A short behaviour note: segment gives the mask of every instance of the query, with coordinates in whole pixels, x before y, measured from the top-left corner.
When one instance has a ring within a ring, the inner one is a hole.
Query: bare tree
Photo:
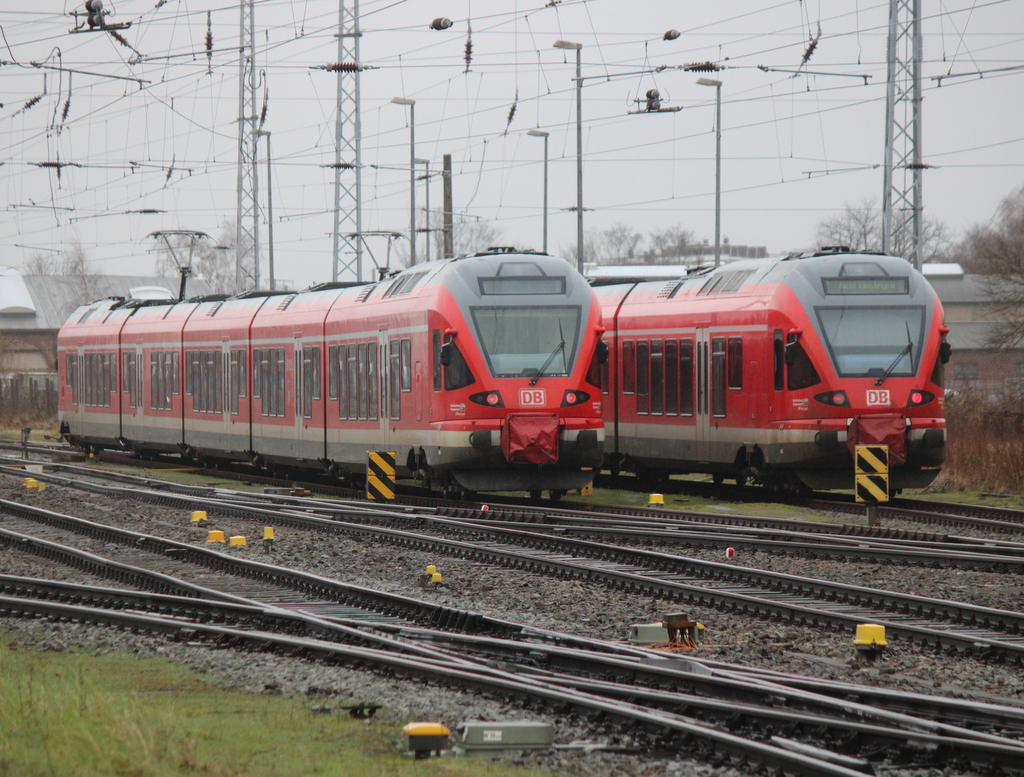
[[[1024,186],[1005,198],[990,223],[972,228],[961,245],[967,266],[984,275],[983,284],[994,305],[999,320],[991,327],[988,339],[989,344],[998,347],[1013,347],[1024,341]]]
[[[882,213],[875,198],[867,198],[856,205],[844,204],[844,210],[839,214],[825,218],[817,226],[816,236],[819,246],[845,246],[854,251],[881,252],[882,248]],[[922,223],[925,261],[941,261],[947,257],[951,246],[951,233],[944,223],[934,219],[925,218]],[[908,256],[910,247],[906,242],[904,233],[896,234],[896,242],[891,246],[890,253],[897,256]]]
[[[37,253],[31,256],[24,266],[25,274],[51,277],[62,276],[74,279],[75,292],[73,301],[77,304],[83,304],[94,301],[98,297],[99,289],[96,273],[91,270],[87,255],[78,238],[72,238],[65,250],[57,254],[48,255]]]
[[[680,225],[676,224],[660,232],[649,232],[649,239],[650,247],[645,257],[647,264],[675,264],[680,262],[688,247],[694,245],[696,239],[694,231],[683,229]]]
[[[641,258],[640,246],[643,241],[643,236],[624,223],[619,222],[598,233],[597,242],[598,261],[603,264],[631,264],[638,263]]]

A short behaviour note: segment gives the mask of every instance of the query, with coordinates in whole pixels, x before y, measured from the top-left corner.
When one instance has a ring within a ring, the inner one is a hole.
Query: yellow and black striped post
[[[878,525],[877,503],[889,501],[888,478],[888,445],[855,445],[855,494],[857,502],[867,503],[867,517],[869,526]]]
[[[383,501],[394,501],[396,488],[395,479],[396,468],[395,464],[396,452],[378,452],[368,452],[368,458],[366,476],[366,493],[368,499]]]

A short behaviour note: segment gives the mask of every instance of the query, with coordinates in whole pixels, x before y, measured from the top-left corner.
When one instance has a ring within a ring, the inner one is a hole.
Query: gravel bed
[[[360,541],[340,535],[281,527],[276,529],[275,552],[267,557],[260,546],[264,521],[211,515],[211,522],[228,534],[246,534],[254,544],[225,550],[345,581],[542,627],[605,639],[625,639],[630,624],[655,621],[680,607],[666,601],[453,558],[412,551],[375,540]],[[8,619],[0,621],[0,629],[20,633],[23,641],[52,649],[126,650],[142,655],[162,655],[196,668],[218,685],[258,692],[305,694],[311,689],[328,689],[338,703],[379,703],[387,707],[373,725],[396,725],[418,718],[440,719],[452,728],[459,720],[545,718],[474,694],[419,684],[411,694],[407,684],[373,674],[326,667],[296,659],[193,647],[81,625]],[[983,693],[1024,704],[1024,676],[1015,668],[942,654],[893,641],[883,660],[869,669],[857,667],[850,635],[753,620],[711,609],[687,608],[688,614],[706,625],[706,649],[698,655],[729,662],[887,688],[965,696]],[[1019,610],[1024,576],[797,558],[793,556],[756,552],[740,554],[728,563]],[[27,493],[15,480],[0,478],[0,497],[180,541],[205,541],[205,531],[192,528],[188,512],[54,487]],[[567,774],[606,777],[614,775],[701,775],[731,777],[734,771],[692,761],[666,761],[621,754],[561,752],[524,756],[521,761]],[[29,559],[0,547],[0,571],[104,585],[112,585],[39,559]],[[594,731],[586,721],[548,716],[555,725],[557,743],[595,739],[628,749],[630,741],[609,731]],[[418,577],[429,563],[436,564],[446,580],[442,588],[424,591],[417,586]],[[678,554],[725,562],[723,550],[680,549]],[[899,771],[900,777],[961,774],[955,771]]]

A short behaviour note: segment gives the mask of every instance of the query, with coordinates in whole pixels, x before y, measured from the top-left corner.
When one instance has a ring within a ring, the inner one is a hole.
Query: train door
[[[696,458],[700,461],[709,461],[710,453],[711,408],[710,397],[712,385],[711,376],[711,360],[710,337],[708,328],[697,328],[695,340],[696,384],[695,397],[696,401],[694,411],[696,423],[695,437],[696,445]]]
[[[308,460],[317,460],[325,457],[324,415],[322,392],[322,346],[315,342],[304,342],[300,336],[296,336],[295,341],[296,374],[297,378],[295,408],[296,438],[298,442],[297,457]]]
[[[147,421],[147,410],[145,389],[147,370],[147,366],[143,361],[143,347],[141,343],[133,344],[125,343],[122,348],[123,389],[122,400],[122,437],[128,440],[145,440],[144,432]]]

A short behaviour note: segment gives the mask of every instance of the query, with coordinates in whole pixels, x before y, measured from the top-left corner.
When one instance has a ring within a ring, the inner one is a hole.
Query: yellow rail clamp
[[[34,489],[38,487],[39,483],[35,478],[23,478],[23,487],[30,489]]]
[[[246,546],[247,542],[246,537],[241,535],[230,536],[229,544],[232,546]]]
[[[855,481],[856,501],[873,503],[878,502],[885,502],[889,501],[888,476],[888,445],[856,445],[855,450]]]
[[[663,494],[657,493],[651,493],[649,499],[648,506],[657,506],[664,507],[664,498]]]
[[[395,497],[395,469],[396,452],[368,452],[366,476],[366,493],[368,499],[380,501],[393,501]]]
[[[225,536],[223,530],[211,530],[208,534],[208,542],[216,542],[225,543]]]
[[[197,523],[208,520],[207,513],[206,511],[193,511],[191,515],[191,523]]]
[[[885,636],[885,626],[877,624],[857,624],[854,644],[860,646],[868,646],[872,645],[883,646],[888,645]]]

